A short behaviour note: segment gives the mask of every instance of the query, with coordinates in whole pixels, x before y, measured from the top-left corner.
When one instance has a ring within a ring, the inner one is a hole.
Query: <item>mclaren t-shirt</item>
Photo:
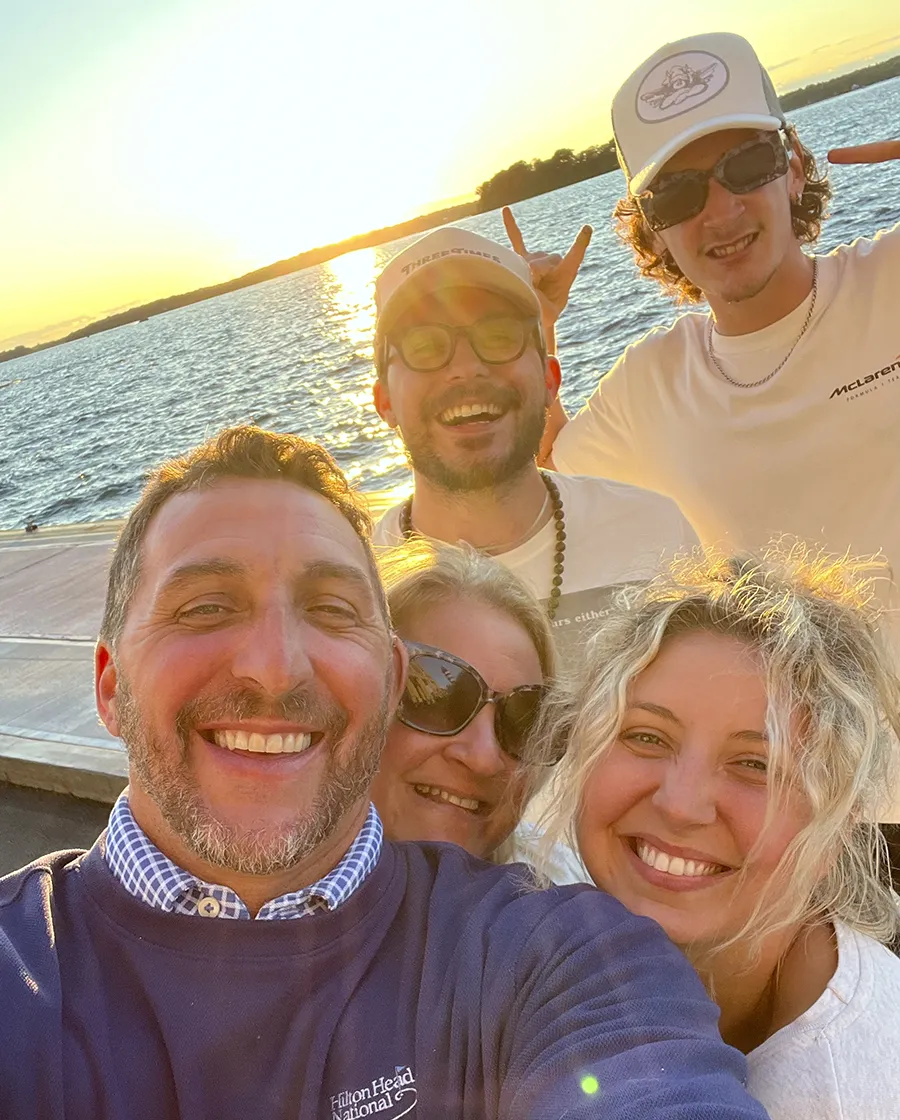
[[[732,386],[710,363],[707,347],[708,315],[684,314],[670,328],[657,328],[628,348],[582,409],[558,435],[552,454],[557,469],[568,473],[601,475],[656,490],[672,498],[696,528],[704,546],[760,550],[783,533],[838,555],[885,555],[888,566],[876,590],[886,609],[886,637],[900,650],[900,383],[900,225],[871,239],[861,239],[818,258],[818,287],[812,319],[783,368],[761,385],[748,386],[776,369],[799,336],[810,309],[811,296],[785,318],[757,332],[739,336],[712,336],[716,357],[730,377],[746,385]]]

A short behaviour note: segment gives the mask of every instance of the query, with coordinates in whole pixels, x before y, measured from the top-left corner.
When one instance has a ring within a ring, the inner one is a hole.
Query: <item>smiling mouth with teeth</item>
[[[707,251],[707,255],[715,259],[725,259],[742,251],[749,247],[756,239],[758,235],[756,233],[752,233],[736,241],[726,245],[715,246]]]
[[[421,784],[415,784],[413,788],[421,796],[431,800],[456,806],[472,813],[477,813],[483,805],[480,801],[455,795],[439,787]]]
[[[309,733],[265,734],[240,730],[223,729],[214,731],[210,738],[218,746],[233,751],[267,754],[298,754],[308,750],[313,736]]]
[[[714,876],[733,870],[721,864],[672,856],[658,850],[641,839],[630,844],[640,860],[648,866],[656,870],[676,877],[693,878],[701,878]]]
[[[493,421],[503,415],[503,410],[499,405],[484,403],[464,404],[454,406],[445,410],[439,414],[438,419],[441,423],[447,426],[454,426],[469,423],[485,423]]]

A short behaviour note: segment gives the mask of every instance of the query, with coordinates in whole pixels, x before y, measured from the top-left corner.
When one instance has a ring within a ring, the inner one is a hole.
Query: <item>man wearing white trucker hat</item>
[[[900,422],[900,226],[816,258],[802,248],[816,240],[830,189],[785,119],[770,80],[749,43],[734,34],[707,34],[666,45],[641,64],[622,86],[612,103],[613,128],[629,194],[615,208],[621,233],[634,250],[639,270],[685,302],[708,301],[710,311],[684,314],[670,328],[657,328],[628,348],[582,409],[556,436],[551,459],[560,471],[601,474],[659,491],[675,499],[705,543],[762,549],[775,534],[789,533],[834,553],[885,554],[893,572],[881,582],[888,639],[900,642],[896,581],[900,572],[900,456],[896,449]],[[832,162],[870,162],[900,158],[900,140],[828,153]],[[538,254],[534,266],[537,282],[554,273],[554,259]],[[511,217],[506,223],[518,251],[525,247]],[[888,820],[900,820],[899,794]]]
[[[563,654],[600,615],[613,586],[650,577],[663,557],[693,546],[697,537],[671,500],[635,487],[596,478],[571,478],[537,470],[536,459],[548,407],[556,396],[561,376],[556,358],[547,355],[541,325],[541,304],[524,261],[510,249],[467,230],[449,226],[428,234],[391,260],[376,281],[376,410],[391,427],[399,430],[415,475],[413,497],[388,511],[375,529],[376,544],[393,545],[414,533],[452,543],[463,541],[492,554],[522,577],[546,604]]]

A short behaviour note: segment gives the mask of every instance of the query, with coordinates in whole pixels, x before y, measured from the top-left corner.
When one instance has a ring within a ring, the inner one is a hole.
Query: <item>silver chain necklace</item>
[[[785,365],[809,327],[815,308],[817,295],[818,263],[817,259],[813,257],[813,268],[812,297],[809,309],[799,334],[783,359],[771,372],[761,379],[749,383],[738,381],[728,374],[717,359],[713,349],[713,316],[709,315],[707,335],[707,348],[709,357],[715,368],[724,379],[733,386],[741,388],[748,388],[757,387],[770,381]]]

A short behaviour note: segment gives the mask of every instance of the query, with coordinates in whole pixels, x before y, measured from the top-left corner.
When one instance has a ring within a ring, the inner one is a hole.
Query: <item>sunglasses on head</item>
[[[417,372],[435,372],[448,366],[453,359],[459,337],[464,334],[478,359],[487,364],[496,365],[510,363],[520,358],[538,327],[538,319],[499,315],[485,317],[468,326],[452,326],[440,323],[415,324],[402,331],[388,333],[386,341],[396,348],[408,369]]]
[[[745,194],[757,189],[784,175],[788,169],[790,153],[778,132],[765,132],[730,149],[708,170],[688,170],[659,174],[648,189],[636,196],[636,202],[651,229],[658,232],[699,215],[707,204],[710,179],[714,179],[733,194]]]
[[[437,648],[407,640],[409,664],[406,686],[397,711],[397,719],[406,726],[432,735],[449,737],[459,733],[472,722],[486,704],[495,704],[494,727],[497,741],[503,751],[515,760],[521,760],[528,737],[535,725],[547,688],[544,684],[520,686],[505,692],[492,691],[478,672],[464,660]]]

